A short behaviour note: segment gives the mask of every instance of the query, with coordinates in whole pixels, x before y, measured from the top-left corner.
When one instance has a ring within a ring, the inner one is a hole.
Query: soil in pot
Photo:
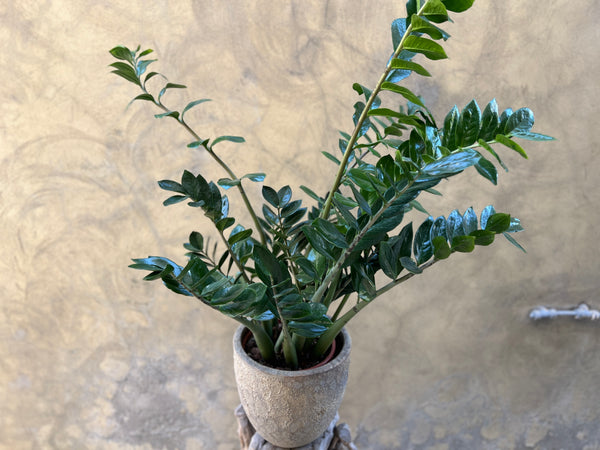
[[[329,348],[321,358],[313,358],[309,352],[300,352],[298,355],[299,366],[298,370],[304,370],[319,367],[334,359],[339,353],[343,345],[343,335],[340,333]],[[276,359],[273,363],[268,363],[262,358],[255,340],[250,331],[246,329],[242,338],[242,346],[247,354],[254,360],[260,364],[269,367],[281,370],[291,370],[287,365],[282,355],[278,355]]]

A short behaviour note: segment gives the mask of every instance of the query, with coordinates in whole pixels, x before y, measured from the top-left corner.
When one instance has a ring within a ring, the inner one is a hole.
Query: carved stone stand
[[[334,419],[329,426],[323,435],[312,442],[294,450],[356,450],[356,446],[352,442],[350,429],[348,425],[344,423],[336,425],[340,417],[337,413]],[[238,421],[238,432],[241,446],[241,450],[290,450],[272,445],[268,442],[257,433],[248,419],[241,404],[234,410]]]

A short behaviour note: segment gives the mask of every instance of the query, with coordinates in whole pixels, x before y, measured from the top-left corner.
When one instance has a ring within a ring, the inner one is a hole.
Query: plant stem
[[[412,23],[407,28],[392,57],[388,63],[376,86],[373,90],[357,122],[346,148],[343,158],[341,162],[334,182],[326,200],[322,211],[320,217],[324,219],[328,218],[335,192],[338,190],[346,170],[346,166],[356,143],[359,137],[359,133],[377,96],[381,90],[382,85],[386,80],[392,69],[391,63],[393,59],[397,58],[403,49],[405,41],[412,31]],[[421,15],[427,2],[426,0],[416,15]]]
[[[254,322],[249,320],[242,317],[234,317],[234,319],[243,325],[251,331],[256,342],[258,348],[261,355],[265,361],[273,361],[275,356],[274,349],[274,345],[272,340],[259,323]]]
[[[224,243],[227,249],[230,256],[236,265],[242,276],[246,282],[246,283],[250,284],[251,282],[250,278],[249,278],[244,269],[244,268],[233,251],[226,238],[221,230],[217,230]]]
[[[259,234],[262,245],[266,245],[266,237],[263,229],[244,189],[241,182],[237,186],[238,190]],[[224,161],[213,151],[212,147],[207,146],[206,143],[202,143],[203,147],[209,154],[225,171],[231,179],[239,179]],[[181,124],[194,138],[197,141],[201,141],[200,136],[183,120],[177,119],[177,122]],[[167,112],[171,111],[159,101],[154,103],[164,111]],[[145,93],[149,92],[143,87],[142,87]]]
[[[406,281],[414,276],[415,274],[411,272],[379,289],[371,300],[367,301],[360,301],[343,315],[339,319],[335,320],[333,324],[318,340],[313,350],[313,356],[321,356],[329,347],[337,335],[346,324],[364,308],[371,303],[382,294],[388,291],[399,284]],[[432,260],[420,266],[420,269],[424,270],[437,262],[439,260]]]

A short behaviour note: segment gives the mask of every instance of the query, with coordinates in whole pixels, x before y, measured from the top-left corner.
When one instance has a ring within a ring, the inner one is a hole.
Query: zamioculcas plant
[[[157,184],[171,195],[163,202],[166,207],[182,202],[205,213],[205,227],[213,226],[221,240],[217,247],[209,246],[201,231],[192,231],[185,245],[188,260],[183,266],[163,257],[135,258],[132,268],[150,271],[144,280],[161,280],[171,291],[191,297],[241,323],[251,331],[264,363],[296,370],[319,360],[343,327],[364,308],[386,292],[456,252],[471,253],[477,245],[489,246],[499,234],[521,249],[511,234],[522,230],[519,220],[488,205],[479,215],[471,208],[451,211],[447,217],[428,217],[417,227],[402,222],[409,209],[424,210],[417,200],[421,193],[439,194],[434,188],[442,181],[471,168],[495,185],[497,181],[497,165],[507,170],[497,150],[503,146],[527,158],[517,139],[545,141],[553,138],[531,131],[535,117],[529,108],[499,110],[494,99],[482,111],[474,99],[460,111],[455,105],[440,123],[417,95],[399,83],[409,75],[430,76],[423,58],[439,60],[447,57],[442,45],[449,36],[439,25],[448,21],[448,11],[459,13],[468,9],[474,0],[412,0],[407,3],[407,19],[396,19],[392,24],[393,52],[374,87],[368,88],[357,83],[352,86],[360,98],[354,105],[353,131],[340,133],[339,152],[322,152],[337,166],[328,192],[322,195],[305,186],[299,186],[314,202],[308,210],[289,187],[262,186],[262,204],[248,198],[244,186],[248,183],[265,181],[265,173],[235,174],[218,153],[222,142],[243,143],[245,139],[235,136],[201,137],[188,122],[185,113],[209,99],[194,100],[178,111],[165,103],[166,91],[186,86],[169,82],[156,92],[148,86],[166,77],[147,69],[155,59],[145,59],[153,50],[129,49],[120,45],[109,51],[118,61],[111,64],[114,73],[136,85],[143,92],[134,99],[148,101],[160,110],[156,118],[171,118],[193,137],[188,147],[208,153],[224,171],[216,181],[194,171],[184,170],[180,180],[161,180]],[[242,224],[229,214],[229,191],[237,190],[253,223]],[[382,105],[381,92],[397,93],[402,106]],[[381,271],[385,277],[375,277]]]

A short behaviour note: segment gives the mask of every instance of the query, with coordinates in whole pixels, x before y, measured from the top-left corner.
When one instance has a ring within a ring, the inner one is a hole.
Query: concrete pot
[[[234,336],[234,368],[238,391],[242,405],[250,421],[258,433],[273,445],[285,448],[301,447],[313,441],[324,433],[330,423],[334,419],[342,400],[347,380],[350,360],[351,340],[346,330],[342,330],[343,342],[341,350],[333,360],[322,366],[305,370],[293,371],[280,370],[264,366],[250,358],[242,347],[242,336],[245,328],[240,326]]]

